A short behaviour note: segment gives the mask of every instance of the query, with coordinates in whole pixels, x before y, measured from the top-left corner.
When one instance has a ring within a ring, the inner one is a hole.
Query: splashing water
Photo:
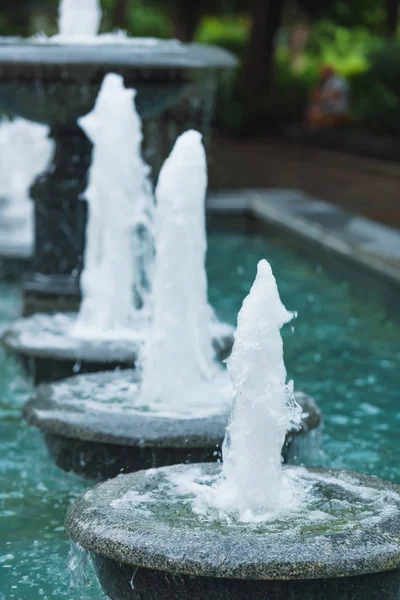
[[[205,153],[200,133],[191,130],[179,137],[169,157],[163,165],[156,190],[157,205],[156,218],[156,263],[153,282],[153,324],[144,359],[142,394],[144,400],[150,403],[162,400],[171,404],[189,400],[192,390],[213,379],[218,371],[209,325],[215,318],[207,297],[207,278],[205,268],[206,240],[205,221],[205,197],[207,185],[207,169]]]
[[[29,188],[34,179],[46,166],[49,159],[52,143],[47,137],[48,133],[48,127],[36,124],[21,118],[17,118],[13,121],[3,120],[0,126],[0,150],[1,154],[0,171],[0,196],[8,201],[4,210],[11,217],[23,216],[31,211],[31,204],[29,196]]]
[[[79,314],[71,333],[75,337],[90,339],[103,336],[110,332],[134,328],[137,323],[149,317],[149,293],[147,288],[153,255],[152,228],[153,197],[149,180],[149,168],[141,157],[142,132],[140,118],[134,107],[135,90],[125,89],[122,76],[109,73],[104,80],[93,111],[79,120],[79,124],[94,145],[92,164],[89,174],[89,181],[85,196],[88,202],[88,218],[86,235],[85,264],[81,278],[82,302]]]
[[[141,51],[146,54],[154,48],[158,53],[160,44],[167,52],[182,52],[184,48],[183,44],[177,40],[160,40],[156,38],[149,38],[129,37],[126,31],[118,30],[107,33],[99,33],[102,17],[102,12],[100,0],[60,0],[58,12],[59,16],[58,20],[59,32],[49,37],[43,33],[36,34],[30,40],[38,44],[47,44],[90,45],[112,45],[119,44],[134,46],[136,51]]]
[[[48,127],[27,121],[21,118],[17,118],[13,121],[3,120],[0,125],[0,197],[4,203],[1,210],[2,220],[7,222],[7,227],[10,233],[14,225],[18,228],[19,241],[33,241],[33,207],[30,197],[30,187],[33,182],[40,172],[44,170],[49,162],[53,149],[53,143],[48,137]]]
[[[292,383],[286,384],[286,372],[283,356],[283,344],[280,332],[281,327],[292,319],[293,315],[283,306],[270,265],[265,259],[258,263],[257,276],[248,296],[244,301],[238,316],[238,323],[232,355],[228,361],[228,369],[234,389],[234,402],[223,446],[223,494],[244,519],[276,509],[282,501],[283,484],[281,454],[286,432],[301,422],[301,409],[294,399]]]
[[[81,38],[97,36],[101,24],[102,13],[99,0],[60,0],[59,9],[59,38],[72,38],[77,37]]]

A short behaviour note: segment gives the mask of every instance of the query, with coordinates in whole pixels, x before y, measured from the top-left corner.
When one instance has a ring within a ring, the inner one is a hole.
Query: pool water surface
[[[400,361],[400,307],[396,313],[354,291],[350,282],[328,271],[317,262],[279,243],[279,239],[260,233],[239,233],[235,231],[214,231],[209,235],[208,268],[210,300],[220,318],[234,323],[243,298],[248,292],[255,275],[257,261],[265,257],[271,262],[283,301],[288,309],[297,311],[299,317],[284,329],[285,359],[289,377],[294,379],[295,386],[314,397],[324,412],[323,451],[312,461],[321,465],[358,471],[400,483],[399,441],[400,437],[399,369]],[[69,502],[93,484],[58,470],[48,457],[39,432],[26,426],[21,419],[21,408],[29,395],[30,387],[19,366],[11,357],[0,356],[0,600],[102,600],[103,596],[90,567],[83,568],[71,550],[62,525]],[[2,283],[0,287],[0,326],[4,326],[21,314],[19,286]]]

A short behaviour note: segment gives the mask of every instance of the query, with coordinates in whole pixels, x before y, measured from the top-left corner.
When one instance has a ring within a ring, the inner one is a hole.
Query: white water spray
[[[59,7],[59,38],[77,38],[94,37],[98,34],[101,22],[102,12],[99,0],[60,0]]]
[[[189,131],[179,137],[169,157],[163,165],[156,190],[157,205],[156,216],[156,261],[153,283],[153,324],[144,359],[142,399],[150,404],[161,401],[171,405],[191,400],[194,389],[202,389],[204,383],[212,380],[218,370],[209,326],[215,317],[207,299],[207,280],[205,268],[206,241],[205,220],[205,199],[207,184],[207,169],[205,152],[199,132]]]
[[[293,317],[282,304],[270,265],[265,259],[258,263],[257,276],[249,294],[244,301],[238,316],[238,323],[232,355],[228,361],[228,369],[234,389],[234,402],[223,448],[223,494],[233,509],[237,509],[242,517],[264,514],[279,507],[282,500],[282,449],[287,431],[301,423],[301,409],[294,399],[292,384],[286,384],[286,372],[283,356],[283,344],[280,332],[281,327]]]
[[[19,241],[33,241],[33,226],[32,221],[33,205],[30,199],[30,187],[36,178],[46,167],[49,162],[53,149],[53,143],[48,137],[48,127],[27,121],[21,118],[17,118],[13,121],[3,120],[0,125],[0,196],[3,200],[2,213],[2,218],[19,228]]]
[[[134,328],[149,317],[149,300],[146,286],[153,257],[152,228],[153,197],[149,180],[149,168],[144,162],[141,155],[142,132],[140,118],[134,107],[135,90],[125,89],[122,76],[110,73],[104,80],[92,112],[79,120],[79,124],[94,145],[88,186],[84,195],[88,202],[88,214],[84,268],[81,278],[82,302],[77,321],[71,332],[73,336],[91,339],[105,337],[111,334],[127,338],[128,330]]]

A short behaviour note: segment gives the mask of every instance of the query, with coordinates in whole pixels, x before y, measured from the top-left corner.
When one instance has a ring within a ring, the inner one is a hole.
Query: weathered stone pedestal
[[[100,485],[82,495],[69,509],[66,521],[66,531],[71,539],[90,552],[103,590],[111,600],[257,600],[396,600],[400,591],[400,488],[376,478],[340,471],[286,467],[284,475],[303,487],[299,505],[289,511],[283,504],[278,512],[259,522],[240,522],[234,512],[227,518],[213,503],[212,496],[205,496],[205,490],[210,492],[221,473],[221,465],[183,465],[119,476]]]
[[[218,407],[220,400],[217,391],[214,398],[210,398],[210,414],[199,412],[197,405],[186,413],[165,415],[161,405],[159,414],[140,404],[138,375],[135,371],[127,370],[119,372],[98,373],[94,375],[79,375],[51,385],[43,385],[38,388],[35,395],[24,408],[24,417],[31,424],[39,428],[44,435],[50,454],[60,468],[94,479],[107,479],[120,473],[181,463],[213,462],[219,459],[231,404],[230,386],[223,399],[225,403]],[[316,434],[321,421],[321,414],[313,399],[299,392],[296,397],[306,413],[300,431],[293,431],[288,434],[283,456],[300,462],[310,460],[308,445],[303,445],[305,439]],[[220,384],[225,387],[225,378]]]
[[[140,600],[144,598],[154,600],[329,600],[397,600],[400,587],[400,569],[382,573],[348,577],[298,580],[294,581],[280,580],[245,580],[211,577],[197,577],[192,575],[168,573],[155,569],[136,567],[105,558],[99,554],[92,553],[92,558],[99,581],[103,590],[111,600]]]
[[[81,296],[78,275],[61,275],[57,274],[43,275],[36,272],[32,272],[23,279],[23,316],[32,316],[38,312],[45,313],[61,312],[66,313],[77,312],[80,306]]]
[[[79,276],[82,269],[85,237],[87,203],[81,197],[87,186],[87,176],[91,161],[92,145],[76,123],[51,125],[50,134],[55,143],[55,150],[52,162],[46,172],[40,176],[31,189],[31,196],[35,204],[35,240],[32,269],[33,273],[24,281],[24,314],[36,312],[38,307],[42,306],[40,300],[48,295],[52,300],[47,306],[52,310],[57,310],[65,304],[68,309],[68,299],[73,298],[79,289]]]

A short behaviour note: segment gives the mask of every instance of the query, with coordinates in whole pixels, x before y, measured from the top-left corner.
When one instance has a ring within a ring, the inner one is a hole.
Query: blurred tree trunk
[[[397,32],[399,16],[399,0],[386,0],[386,33],[387,37],[395,37]]]
[[[172,4],[171,12],[173,16],[174,34],[175,38],[183,42],[189,42],[193,40],[195,32],[201,19],[203,12],[203,3],[199,0],[194,0],[193,2],[189,0],[175,0]]]
[[[128,5],[130,4],[129,0],[114,0],[114,6],[112,14],[112,19],[113,27],[117,29],[128,30]]]
[[[247,98],[247,108],[250,123],[254,123],[265,111],[265,106],[273,79],[273,72],[276,35],[281,25],[285,0],[253,0],[252,23],[252,28],[245,69],[245,79],[244,83],[246,87],[245,94]]]

